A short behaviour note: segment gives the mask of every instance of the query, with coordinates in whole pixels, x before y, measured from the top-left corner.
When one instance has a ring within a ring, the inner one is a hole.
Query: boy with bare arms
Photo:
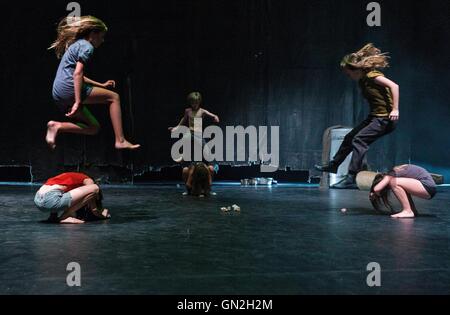
[[[198,92],[192,92],[187,96],[187,101],[190,107],[186,109],[183,117],[177,126],[168,128],[170,132],[176,131],[178,127],[183,126],[188,126],[190,130],[190,134],[184,135],[189,137],[193,140],[194,144],[200,145],[201,143],[202,148],[206,146],[204,138],[199,139],[195,133],[202,134],[201,126],[194,125],[194,118],[202,119],[206,116],[212,118],[215,123],[219,123],[220,121],[218,116],[210,112],[205,109],[201,108],[202,102],[202,95]],[[181,163],[182,159],[181,157],[175,161]],[[208,148],[206,151],[209,152]]]

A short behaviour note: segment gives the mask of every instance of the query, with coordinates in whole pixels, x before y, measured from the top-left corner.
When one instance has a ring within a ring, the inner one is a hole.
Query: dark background
[[[371,1],[339,0],[316,1],[250,0],[165,0],[161,1],[79,1],[83,15],[94,15],[105,21],[109,28],[105,44],[96,51],[88,76],[98,81],[116,79],[121,96],[126,136],[143,145],[139,153],[119,152],[113,148],[113,134],[106,107],[99,105],[93,110],[102,124],[101,134],[94,137],[64,135],[59,137],[57,150],[52,152],[47,149],[44,139],[47,120],[63,118],[52,101],[51,88],[58,62],[53,52],[46,49],[54,39],[56,23],[66,14],[67,1],[14,2],[8,5],[2,4],[0,122],[0,165],[31,165],[34,179],[41,180],[68,167],[104,166],[104,172],[110,172],[113,166],[136,173],[149,168],[173,164],[170,157],[171,140],[167,127],[176,125],[184,112],[186,95],[194,89],[203,93],[205,108],[220,116],[222,125],[280,125],[280,167],[309,170],[321,159],[322,134],[327,127],[334,125],[354,125],[368,114],[368,108],[355,83],[342,74],[338,65],[342,57],[370,42],[391,54],[391,67],[384,73],[400,85],[400,121],[397,132],[374,144],[369,154],[369,162],[373,170],[384,170],[396,164],[411,162],[450,176],[450,140],[447,129],[450,123],[449,94],[449,21],[450,1],[378,1],[382,7],[382,27],[369,27],[366,23],[366,5]]]

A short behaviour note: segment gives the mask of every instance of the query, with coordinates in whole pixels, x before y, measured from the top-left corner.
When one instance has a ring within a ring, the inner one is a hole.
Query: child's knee
[[[98,134],[100,130],[101,129],[99,124],[94,124],[92,127],[94,134]]]
[[[366,142],[361,138],[357,136],[355,136],[352,140],[352,145],[354,148],[365,149],[367,150],[368,148],[368,146]]]
[[[90,178],[85,179],[83,182],[85,185],[91,185],[95,184],[94,180]]]
[[[397,181],[395,177],[392,177],[389,181],[389,186],[393,189],[397,188]]]
[[[86,133],[89,135],[96,135],[98,134],[100,130],[100,126],[96,124],[91,126],[90,125],[87,129],[86,127]]]
[[[91,187],[91,192],[95,194],[98,194],[100,192],[100,188],[97,184],[93,184],[89,186]]]
[[[111,92],[110,97],[110,101],[113,102],[120,102],[120,96],[119,94],[115,92]]]

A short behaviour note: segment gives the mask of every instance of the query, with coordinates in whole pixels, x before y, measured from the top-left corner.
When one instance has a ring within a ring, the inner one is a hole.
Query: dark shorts
[[[432,186],[425,184],[422,183],[423,186],[430,196],[430,199],[434,198],[435,194],[436,196],[437,190],[435,186]]]
[[[53,96],[54,98],[55,103],[60,111],[64,114],[68,113],[72,107],[75,102],[75,96],[73,95],[62,96]],[[91,93],[94,87],[88,84],[84,84],[82,90],[81,99],[82,103]]]

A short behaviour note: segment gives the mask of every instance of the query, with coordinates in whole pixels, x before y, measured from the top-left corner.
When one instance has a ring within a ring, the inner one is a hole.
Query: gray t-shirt
[[[437,187],[431,175],[428,171],[421,167],[411,164],[407,164],[409,165],[404,165],[393,169],[387,174],[395,177],[399,177],[412,178],[418,180],[425,186],[430,188]]]
[[[75,70],[77,62],[80,62],[86,65],[92,56],[94,48],[90,42],[84,39],[80,39],[71,45],[67,49],[60,62],[56,76],[53,85],[52,95],[56,102],[73,102],[75,97],[73,74]],[[82,88],[82,100],[91,93],[92,87],[88,85],[84,84]]]

